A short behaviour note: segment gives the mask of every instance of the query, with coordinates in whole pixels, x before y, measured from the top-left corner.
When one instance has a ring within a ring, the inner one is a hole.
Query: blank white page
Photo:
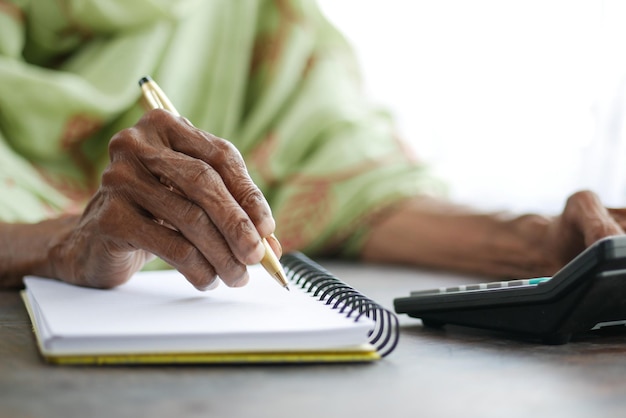
[[[251,266],[249,284],[241,288],[229,288],[222,283],[217,289],[203,292],[197,290],[177,271],[138,272],[129,282],[110,290],[101,290],[74,286],[55,280],[32,277],[25,278],[27,294],[44,349],[51,354],[138,353],[169,352],[279,351],[339,348],[367,343],[367,335],[374,323],[365,317],[357,322],[292,285],[289,292],[279,285],[259,266]]]

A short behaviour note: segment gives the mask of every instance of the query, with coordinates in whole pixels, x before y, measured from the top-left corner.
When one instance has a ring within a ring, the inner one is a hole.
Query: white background
[[[369,95],[394,113],[401,133],[450,185],[452,197],[459,201],[486,208],[559,212],[568,194],[582,188],[593,188],[610,205],[626,205],[626,158],[622,80],[626,64],[626,3],[619,0],[528,0],[522,1],[488,0],[318,0],[322,9],[354,46],[361,64]]]

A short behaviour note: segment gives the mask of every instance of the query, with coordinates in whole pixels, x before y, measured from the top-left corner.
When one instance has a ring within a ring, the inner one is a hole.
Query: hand
[[[496,229],[497,233],[489,234],[489,240],[493,245],[487,250],[481,250],[491,255],[491,267],[477,271],[492,275],[498,278],[523,278],[545,276],[552,276],[590,245],[605,237],[624,234],[626,223],[626,209],[610,209],[605,207],[594,192],[585,190],[574,193],[567,200],[561,214],[551,217],[533,214],[518,216],[500,223]]]
[[[564,265],[586,248],[600,239],[610,236],[624,234],[626,227],[626,208],[611,209],[604,206],[596,194],[590,191],[580,191],[569,197],[561,214],[553,219],[547,230],[544,247],[548,254],[552,254],[555,264],[552,273]]]
[[[265,253],[261,238],[266,237],[277,255],[281,255],[280,245],[272,235],[275,227],[270,208],[260,191],[249,177],[242,157],[232,144],[193,127],[188,121],[161,110],[153,110],[145,115],[134,127],[122,131],[112,138],[109,146],[110,164],[103,174],[101,185],[72,231],[54,247],[51,253],[56,276],[71,283],[96,287],[113,287],[126,281],[155,254],[177,269],[198,289],[205,289],[216,284],[217,275],[229,286],[243,286],[248,280],[246,265],[259,263]]]

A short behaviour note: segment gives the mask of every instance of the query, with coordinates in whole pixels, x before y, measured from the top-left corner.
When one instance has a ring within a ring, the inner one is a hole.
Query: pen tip
[[[143,84],[152,80],[150,76],[143,76],[139,81],[139,86],[141,87]]]
[[[284,288],[288,291],[290,291],[289,286],[285,285]]]

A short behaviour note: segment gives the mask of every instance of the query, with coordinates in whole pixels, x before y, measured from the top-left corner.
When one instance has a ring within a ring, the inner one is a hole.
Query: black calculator
[[[516,333],[540,340],[547,344],[563,344],[569,342],[573,335],[609,326],[626,326],[626,236],[613,236],[597,241],[551,277],[543,277],[415,291],[406,296],[394,299],[394,309],[398,313],[421,319],[425,326],[438,327],[451,324]]]

